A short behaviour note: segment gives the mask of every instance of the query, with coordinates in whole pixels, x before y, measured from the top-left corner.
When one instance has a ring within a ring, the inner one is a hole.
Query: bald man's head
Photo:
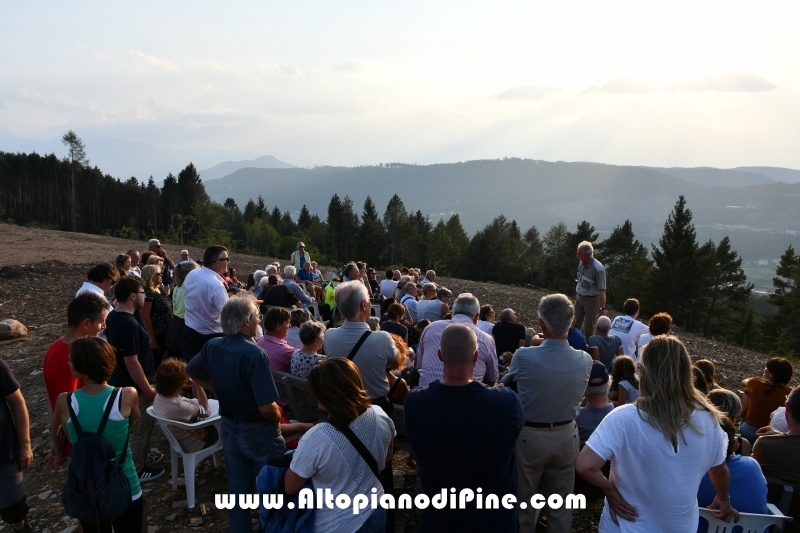
[[[467,364],[471,363],[477,351],[477,338],[474,332],[470,328],[463,324],[450,324],[443,332],[440,341],[440,351],[442,361],[446,364]]]

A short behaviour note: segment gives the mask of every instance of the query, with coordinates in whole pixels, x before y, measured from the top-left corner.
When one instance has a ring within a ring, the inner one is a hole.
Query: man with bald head
[[[406,428],[418,461],[418,474],[425,494],[432,497],[454,487],[459,495],[463,489],[470,489],[476,497],[478,488],[482,489],[481,497],[491,494],[517,494],[517,470],[515,456],[516,441],[524,425],[525,415],[519,399],[510,389],[489,387],[473,379],[473,371],[479,356],[477,335],[467,324],[452,323],[444,329],[436,356],[443,363],[443,377],[424,388],[416,388],[407,394],[404,404]],[[464,509],[436,509],[430,506],[423,512],[420,531],[517,531],[517,509],[477,509],[473,499]],[[477,462],[481,468],[472,468]]]

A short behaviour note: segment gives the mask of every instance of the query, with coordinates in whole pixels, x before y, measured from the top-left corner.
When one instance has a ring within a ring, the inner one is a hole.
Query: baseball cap
[[[604,384],[609,381],[609,375],[607,371],[605,366],[600,362],[595,361],[592,366],[588,386],[595,386]]]

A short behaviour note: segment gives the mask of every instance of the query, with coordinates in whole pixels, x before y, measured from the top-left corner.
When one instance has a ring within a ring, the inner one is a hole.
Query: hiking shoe
[[[145,467],[150,467],[159,463],[164,458],[164,454],[159,452],[154,452],[149,454],[145,463]]]
[[[139,479],[140,483],[144,483],[155,480],[163,476],[166,472],[164,468],[144,467],[139,473]]]

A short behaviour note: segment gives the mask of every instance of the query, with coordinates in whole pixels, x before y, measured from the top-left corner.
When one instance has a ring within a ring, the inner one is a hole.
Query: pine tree
[[[635,238],[630,220],[626,220],[622,225],[614,228],[608,238],[597,245],[595,252],[597,258],[604,266],[606,270],[607,290],[607,305],[619,310],[626,299],[631,298],[643,298],[652,263],[648,257],[647,249]]]
[[[735,250],[731,249],[729,237],[725,236],[717,246],[713,247],[713,255],[704,268],[705,275],[703,281],[702,295],[704,302],[705,317],[703,323],[703,335],[707,337],[714,335],[718,335],[724,338],[733,338],[744,325],[747,318],[748,304],[753,287],[752,283],[748,284],[745,274],[741,267],[742,261]]]
[[[777,312],[771,314],[766,317],[762,326],[762,335],[770,347],[786,355],[800,355],[800,256],[796,255],[794,248],[790,245],[781,257],[773,279],[774,293],[769,296],[769,301],[778,308]]]
[[[523,278],[525,282],[532,285],[536,283],[541,272],[542,262],[543,246],[538,229],[532,225],[522,236],[523,250],[522,248],[521,258],[524,272]]]
[[[395,193],[388,203],[383,216],[383,222],[386,230],[387,244],[386,257],[385,262],[387,266],[398,265],[403,259],[403,248],[409,226],[408,220],[409,220],[408,214],[402,201],[399,196]]]
[[[327,211],[328,242],[330,243],[330,253],[333,260],[339,262],[342,260],[340,254],[341,240],[343,239],[342,220],[342,216],[343,206],[338,194],[334,194],[329,203]]]
[[[385,237],[385,231],[378,212],[375,205],[369,195],[365,200],[361,217],[361,225],[359,231],[360,252],[363,258],[369,265],[378,266],[380,263]]]
[[[258,218],[265,218],[267,215],[267,209],[263,197],[259,194],[257,198],[257,201],[255,205],[256,210],[254,215]]]
[[[68,147],[68,151],[70,163],[71,195],[71,205],[72,211],[71,216],[72,232],[77,231],[77,208],[75,184],[75,166],[77,165],[81,168],[89,165],[89,160],[86,159],[85,146],[81,140],[72,129],[62,137],[62,143]]]
[[[247,203],[243,215],[243,219],[246,224],[252,224],[257,218],[257,207],[255,202],[251,198]]]
[[[688,329],[692,329],[694,322],[693,317],[698,301],[700,266],[695,228],[692,222],[692,211],[686,207],[685,197],[681,195],[664,225],[664,230],[658,246],[653,245],[652,252],[654,264],[651,287],[650,306],[654,311],[664,311],[670,314],[676,323]]]
[[[571,267],[575,253],[570,246],[571,235],[566,226],[562,221],[548,229],[542,240],[544,252],[544,261],[541,284],[545,288],[570,295],[575,288],[574,277],[570,272],[577,267]]]
[[[270,215],[270,223],[275,229],[279,231],[280,226],[281,222],[282,214],[279,207],[275,206],[272,211]]]
[[[310,212],[305,204],[301,208],[299,215],[297,225],[303,230],[307,230],[311,227],[312,221]]]

